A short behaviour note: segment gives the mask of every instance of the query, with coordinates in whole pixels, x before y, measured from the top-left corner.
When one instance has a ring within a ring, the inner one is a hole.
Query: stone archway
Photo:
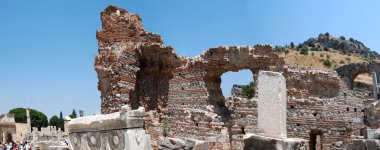
[[[350,89],[352,90],[354,86],[354,80],[358,75],[363,73],[367,73],[372,74],[370,73],[374,72],[378,75],[380,75],[380,63],[379,63],[372,61],[373,62],[356,63],[345,65],[335,69],[338,74]],[[377,78],[377,82],[380,82],[379,78]]]

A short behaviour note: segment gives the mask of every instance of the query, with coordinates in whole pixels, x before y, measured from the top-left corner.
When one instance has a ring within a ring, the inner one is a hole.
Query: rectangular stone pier
[[[276,138],[287,138],[286,127],[286,81],[284,77],[281,73],[265,71],[260,71],[258,79],[258,127],[260,134],[266,136]]]
[[[372,84],[373,88],[373,93],[372,91],[373,95],[373,99],[375,100],[378,100],[378,92],[377,77],[376,72],[372,72],[372,76],[373,86]]]

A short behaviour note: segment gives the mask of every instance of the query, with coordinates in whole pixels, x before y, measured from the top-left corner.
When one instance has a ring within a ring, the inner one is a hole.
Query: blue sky
[[[109,5],[115,5],[126,9],[141,16],[146,30],[152,32],[160,34],[164,40],[164,44],[173,46],[180,55],[192,57],[209,48],[224,45],[254,45],[260,43],[265,43],[275,45],[284,45],[291,42],[300,43],[311,37],[315,37],[320,33],[329,32],[333,35],[338,36],[352,37],[361,41],[371,49],[379,52],[380,18],[380,1],[376,0],[358,1],[354,0],[312,0],[308,1],[302,0],[276,1],[242,0],[238,1],[224,0],[195,0],[189,1],[165,0],[160,1],[154,0],[145,1],[141,0],[76,0],[54,1],[43,0],[25,1],[14,0],[1,2],[0,9],[0,114],[5,113],[16,107],[31,107],[42,111],[49,116],[58,115],[61,110],[66,116],[74,109],[83,109],[87,115],[100,111],[100,93],[97,89],[97,76],[93,66],[94,57],[97,53],[97,41],[95,36],[96,30],[101,30],[100,12]],[[250,71],[243,71],[238,73],[228,73],[224,75],[222,88],[224,92],[228,93],[233,83],[243,84],[248,83],[252,78]]]

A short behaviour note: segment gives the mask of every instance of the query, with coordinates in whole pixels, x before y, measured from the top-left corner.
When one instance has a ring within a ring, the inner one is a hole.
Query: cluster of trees
[[[42,127],[47,127],[48,125],[57,127],[57,129],[60,128],[64,131],[64,121],[63,116],[61,111],[59,117],[55,115],[51,117],[49,121],[48,120],[47,116],[43,113],[39,111],[32,109],[30,109],[30,114],[31,126],[34,127],[38,127],[39,131]],[[26,109],[24,108],[16,108],[9,111],[9,113],[11,113],[15,115],[15,122],[18,123],[27,123],[26,113]],[[74,108],[73,111],[71,115],[68,115],[72,118],[77,118],[77,114]]]

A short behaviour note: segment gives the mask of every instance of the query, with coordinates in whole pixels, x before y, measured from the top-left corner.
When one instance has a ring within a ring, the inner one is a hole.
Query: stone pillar
[[[6,143],[6,133],[4,131],[2,134],[2,142],[3,144]]]
[[[34,142],[38,141],[39,136],[38,135],[38,128],[37,127],[33,127],[33,133],[32,131],[33,137],[32,141]]]
[[[65,117],[64,118],[64,133],[67,134],[69,133],[69,130],[67,126],[68,126],[68,122],[71,121],[71,118],[67,116]]]
[[[84,111],[83,110],[79,110],[80,117],[83,117],[84,115]]]
[[[27,124],[27,133],[31,133],[31,126],[30,115],[30,111],[28,107],[26,110]]]
[[[59,141],[62,140],[62,133],[61,128],[58,128],[58,130],[57,137]]]
[[[286,81],[284,77],[281,73],[266,71],[260,71],[258,79],[258,128],[261,135],[270,137],[275,138],[287,138],[286,127]]]
[[[376,72],[372,72],[372,76],[373,86],[373,98],[374,100],[378,100],[378,94],[377,79]]]

